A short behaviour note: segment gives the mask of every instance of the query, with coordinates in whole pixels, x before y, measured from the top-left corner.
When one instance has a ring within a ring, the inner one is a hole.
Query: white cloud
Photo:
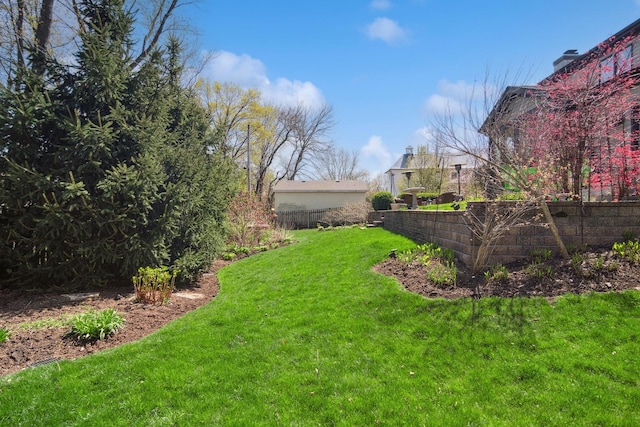
[[[461,101],[454,98],[454,97],[437,94],[431,94],[425,102],[425,112],[429,114],[429,113],[441,115],[444,114],[460,114],[463,110],[464,106]]]
[[[266,66],[259,60],[255,59],[250,56],[245,54],[237,55],[231,52],[222,51],[216,53],[215,57],[210,63],[207,72],[212,79],[223,82],[232,82],[246,88],[258,88],[267,86],[271,83],[266,76]]]
[[[361,148],[360,152],[370,166],[366,169],[373,171],[372,176],[381,171],[383,172],[393,165],[393,162],[396,160],[394,156],[385,145],[381,137],[373,134],[369,139],[366,145]]]
[[[415,131],[412,137],[412,143],[416,146],[424,145],[429,146],[433,146],[436,141],[436,135],[433,129],[427,126],[420,128]]]
[[[386,10],[391,8],[391,2],[387,0],[373,0],[370,2],[370,6],[372,9],[381,10]]]
[[[465,108],[468,108],[470,102],[482,101],[485,95],[491,99],[495,94],[497,90],[495,86],[490,84],[469,83],[463,80],[459,80],[454,82],[444,79],[438,83],[437,93],[431,95],[424,101],[424,109],[426,113],[444,114],[447,113],[458,114],[462,113]]]
[[[395,44],[403,42],[407,40],[407,31],[402,28],[397,22],[387,18],[382,17],[380,18],[376,18],[372,23],[367,26],[366,31],[367,36],[372,39],[378,39],[390,44]]]
[[[234,83],[246,89],[258,89],[262,94],[263,100],[278,105],[294,105],[298,103],[314,108],[320,107],[325,101],[321,91],[311,82],[294,81],[283,78],[279,78],[272,82],[267,76],[267,70],[263,62],[246,54],[238,55],[232,52],[222,51],[217,53],[204,73],[208,77],[214,81]]]

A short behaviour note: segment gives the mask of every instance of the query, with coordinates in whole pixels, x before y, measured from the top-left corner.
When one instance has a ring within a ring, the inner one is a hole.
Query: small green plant
[[[582,275],[583,271],[582,265],[584,261],[584,256],[582,253],[578,252],[573,252],[571,258],[571,263],[572,267],[576,274]]]
[[[535,249],[531,251],[531,256],[536,263],[542,263],[551,259],[552,255],[552,250],[548,249]]]
[[[431,262],[429,270],[427,274],[428,279],[436,286],[440,286],[455,285],[457,278],[457,268],[454,263],[450,262]]]
[[[595,259],[593,266],[594,270],[599,272],[603,270],[604,270],[605,264],[605,260],[603,255],[600,255],[599,257]]]
[[[496,264],[498,265],[490,266],[488,270],[484,272],[484,275],[487,280],[491,280],[499,282],[506,282],[509,277],[509,271],[505,266],[501,264]]]
[[[617,254],[619,257],[628,259],[631,263],[636,263],[640,262],[640,244],[637,240],[633,241],[618,242],[614,243],[613,248],[613,252]]]
[[[0,344],[3,343],[8,340],[11,334],[10,330],[6,327],[0,327]]]
[[[68,335],[72,336],[80,340],[101,340],[110,335],[115,333],[122,328],[125,319],[112,308],[100,311],[93,310],[73,316],[70,321],[71,329]]]
[[[178,270],[174,270],[170,273],[168,267],[162,266],[157,268],[147,267],[140,267],[138,270],[138,275],[132,278],[134,286],[135,295],[138,302],[155,304],[158,303],[162,304],[169,301],[171,295],[174,289],[175,280]]]
[[[544,264],[533,262],[527,268],[527,273],[529,276],[538,278],[551,277],[553,273],[552,268],[549,266]]]
[[[237,254],[233,252],[223,252],[221,256],[223,260],[227,261],[231,261],[235,259],[237,256]]]
[[[433,260],[438,260],[447,263],[453,263],[455,260],[455,253],[450,248],[443,248],[435,243],[429,242],[404,251],[397,254],[398,259],[404,262],[410,263],[416,261],[418,261],[427,265]]]

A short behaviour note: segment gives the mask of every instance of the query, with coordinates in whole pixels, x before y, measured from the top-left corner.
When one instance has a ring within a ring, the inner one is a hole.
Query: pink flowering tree
[[[527,163],[537,171],[529,177],[539,185],[539,190],[551,193],[563,193],[580,198],[586,185],[590,197],[592,190],[607,192],[615,199],[629,196],[632,189],[638,185],[637,179],[640,168],[638,161],[637,107],[640,101],[634,90],[638,79],[634,76],[631,38],[615,42],[611,41],[602,44],[574,67],[558,73],[541,83],[535,90],[536,108],[531,112],[520,117],[521,143],[528,147],[530,155]]]

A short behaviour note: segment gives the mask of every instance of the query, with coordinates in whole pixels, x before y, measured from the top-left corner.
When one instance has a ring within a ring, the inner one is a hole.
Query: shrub
[[[110,335],[115,333],[122,328],[125,319],[112,308],[96,312],[92,310],[88,312],[79,314],[71,318],[71,331],[67,334],[81,340],[101,340]]]
[[[377,211],[380,210],[388,210],[391,208],[391,204],[394,200],[393,195],[389,192],[385,191],[381,191],[374,194],[371,201],[373,209]]]
[[[5,327],[0,327],[0,344],[3,343],[9,339],[10,333],[9,329]]]
[[[345,225],[364,224],[367,220],[367,215],[370,208],[368,203],[364,202],[359,202],[348,204],[340,208],[328,210],[323,216],[321,223],[328,225]]]
[[[254,194],[244,191],[236,195],[229,205],[228,212],[228,243],[240,247],[253,247],[259,245],[275,226],[274,221],[274,215],[267,203],[261,200]]]
[[[171,274],[166,266],[156,268],[148,267],[140,267],[138,271],[138,275],[132,278],[137,302],[154,304],[159,303],[161,304],[167,302],[170,298],[175,286],[175,280],[178,270],[174,270]]]
[[[440,194],[436,192],[419,192],[418,194],[417,192],[417,197],[420,198],[435,199]]]

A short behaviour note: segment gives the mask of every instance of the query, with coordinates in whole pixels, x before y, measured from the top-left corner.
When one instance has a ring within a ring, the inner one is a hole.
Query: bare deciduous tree
[[[527,167],[530,154],[517,140],[519,120],[536,106],[534,87],[524,86],[508,86],[506,75],[493,83],[486,77],[482,84],[474,86],[474,92],[469,95],[464,108],[457,114],[449,110],[432,120],[431,125],[435,130],[439,142],[445,147],[476,159],[478,163],[476,173],[486,185],[485,190],[488,198],[493,199],[504,190],[505,183],[521,191],[542,210],[545,219],[563,257],[569,258],[567,250],[560,236],[545,199],[545,194],[531,177]],[[513,227],[517,221],[530,213],[531,205],[527,203],[517,203],[509,213],[499,216],[502,220],[497,222],[488,215],[484,217],[487,223],[481,226],[477,221],[469,221],[472,231],[476,234],[480,231],[490,243],[494,242],[489,236],[499,235],[508,227]],[[473,264],[482,265],[482,259]]]
[[[4,24],[0,30],[0,69],[5,82],[12,84],[17,68],[26,65],[38,73],[44,72],[44,62],[49,57],[64,63],[69,52],[67,46],[72,44],[78,35],[85,31],[80,8],[93,6],[77,0],[0,0],[0,18]],[[132,52],[130,66],[134,68],[140,65],[157,46],[168,32],[188,33],[188,26],[179,24],[176,15],[176,8],[191,3],[187,0],[129,0],[125,2],[131,11],[142,16],[139,32],[143,35],[141,42],[133,47],[138,52]],[[31,56],[27,56],[27,49],[31,52]]]
[[[281,165],[284,172],[283,179],[293,180],[302,176],[311,176],[310,166],[312,158],[318,154],[327,150],[330,146],[330,142],[325,139],[334,124],[332,108],[328,105],[324,105],[318,109],[314,109],[310,107],[299,104],[298,105],[287,109],[285,113],[292,131],[291,136],[291,154],[284,157]]]
[[[314,177],[321,180],[334,180],[338,181],[345,180],[366,180],[369,172],[359,167],[359,151],[353,151],[351,152],[345,149],[339,149],[335,147],[330,147],[325,151],[320,152],[313,158],[312,162],[314,173]]]

